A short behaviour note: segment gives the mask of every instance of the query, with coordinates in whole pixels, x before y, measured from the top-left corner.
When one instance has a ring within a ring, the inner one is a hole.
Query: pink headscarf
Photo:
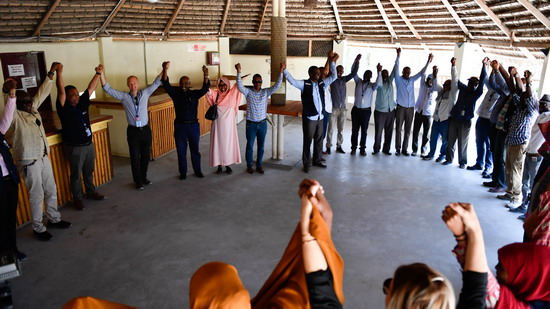
[[[215,90],[210,89],[206,95],[207,101],[210,106],[217,103],[219,107],[220,106],[226,106],[233,107],[237,113],[238,107],[242,99],[242,93],[238,89],[236,84],[231,87],[230,80],[225,77],[221,77],[218,81],[218,89],[213,89]],[[219,87],[220,81],[227,85],[228,90],[225,92],[220,92]]]

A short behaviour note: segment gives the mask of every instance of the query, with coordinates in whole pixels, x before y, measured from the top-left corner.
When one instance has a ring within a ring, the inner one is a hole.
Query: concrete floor
[[[251,295],[255,295],[278,261],[299,218],[299,200],[296,193],[299,182],[305,177],[317,178],[323,185],[334,210],[333,240],[346,263],[344,285],[347,308],[384,308],[383,282],[401,264],[421,261],[439,270],[449,278],[458,292],[461,286],[460,270],[451,252],[455,240],[440,219],[441,210],[450,200],[475,203],[484,230],[490,267],[496,264],[496,251],[500,246],[522,240],[522,225],[515,215],[507,212],[503,203],[482,187],[480,173],[423,161],[417,157],[371,156],[373,127],[369,128],[368,157],[349,156],[350,122],[346,126],[344,149],[349,153],[326,155],[328,169],[312,168],[310,174],[303,174],[300,165],[292,170],[266,167],[266,175],[245,173],[245,163],[233,166],[234,175],[216,175],[213,168],[208,167],[209,136],[202,137],[201,146],[204,180],[191,176],[183,182],[178,179],[176,153],[171,153],[151,163],[149,169],[153,184],[140,193],[133,188],[128,159],[114,157],[115,178],[98,190],[109,197],[104,201],[86,203],[87,210],[80,212],[66,206],[61,211],[63,218],[74,223],[69,230],[50,230],[55,239],[45,244],[32,238],[30,226],[22,227],[18,233],[19,248],[30,257],[22,264],[23,276],[12,281],[12,290],[16,308],[59,308],[73,297],[86,295],[123,303],[141,308],[188,308],[188,286],[191,275],[201,265],[210,261],[222,261],[235,265]],[[301,156],[301,124],[295,119],[286,129],[286,162],[297,162]],[[238,125],[242,155],[244,161],[244,122]],[[471,138],[469,163],[475,160],[475,145]],[[269,131],[265,157],[271,156],[271,135]]]

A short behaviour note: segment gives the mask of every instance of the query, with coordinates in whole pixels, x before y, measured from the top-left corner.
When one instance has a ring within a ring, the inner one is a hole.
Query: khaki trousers
[[[344,126],[346,119],[346,115],[347,109],[343,108],[333,108],[328,127],[328,130],[326,138],[327,139],[326,148],[331,148],[333,144],[332,143],[333,130],[336,122],[337,130],[337,142],[336,146],[341,147],[343,143],[343,134]]]
[[[513,201],[522,201],[522,183],[524,162],[526,154],[527,143],[519,145],[507,146],[506,161],[506,174],[507,188],[506,192],[510,195]]]

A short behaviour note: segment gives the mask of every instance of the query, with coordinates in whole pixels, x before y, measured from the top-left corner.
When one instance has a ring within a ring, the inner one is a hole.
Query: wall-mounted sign
[[[17,64],[15,65],[8,65],[8,69],[9,75],[10,77],[23,76],[25,75],[24,65],[22,64]]]
[[[206,45],[202,44],[188,44],[188,52],[202,52],[206,51]]]
[[[37,87],[36,77],[34,76],[30,76],[32,77],[27,77],[21,78],[22,87],[24,88],[24,89]]]

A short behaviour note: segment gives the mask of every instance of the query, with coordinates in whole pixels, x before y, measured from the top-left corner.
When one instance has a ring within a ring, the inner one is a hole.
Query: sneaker
[[[232,169],[228,166],[226,166],[226,173],[228,174],[232,174],[233,173]]]
[[[367,154],[365,150],[361,150],[360,153],[361,156],[367,156]]]
[[[445,160],[445,156],[439,156],[436,160],[437,164],[438,163],[442,161]]]
[[[494,188],[490,188],[488,191],[488,192],[495,193],[499,193],[506,192],[506,189],[498,187],[492,187]]]
[[[195,173],[195,176],[199,178],[204,178],[205,177],[203,173],[202,172],[199,172]]]
[[[257,167],[256,170],[258,173],[262,174],[266,173],[265,172],[262,167]]]
[[[27,260],[27,255],[17,250],[15,252],[16,257],[19,261],[23,261]]]
[[[145,179],[143,182],[144,185],[151,185],[152,183],[153,182],[148,179]]]
[[[503,200],[511,201],[512,199],[511,195],[508,193],[504,193],[506,194],[498,195],[497,194],[496,198]]]
[[[53,237],[50,233],[46,231],[42,232],[37,232],[33,230],[33,235],[38,239],[42,241],[48,241],[52,239]]]
[[[511,208],[507,211],[514,213],[515,213],[526,214],[524,213],[528,210],[527,209],[524,205],[519,205],[521,206],[515,208]]]
[[[465,169],[466,167],[466,165],[464,164],[460,164],[459,167],[461,169]]]
[[[67,229],[73,225],[69,222],[62,220],[59,221],[54,223],[55,222],[48,221],[48,228],[52,228],[50,227],[62,229]]]
[[[105,196],[101,194],[96,191],[90,194],[86,194],[86,198],[88,199],[95,200],[105,200],[106,198]]]
[[[444,165],[446,165],[444,166],[452,164],[452,161],[445,161],[441,164]]]
[[[514,210],[521,207],[522,206],[522,202],[518,200],[511,200],[510,202],[506,204],[506,207],[511,209],[510,210],[514,209]]]
[[[480,165],[476,164],[472,166],[468,166],[467,169],[468,170],[481,170],[483,169]]]
[[[144,190],[144,186],[140,184],[136,184],[136,189],[139,191],[143,191]]]
[[[246,170],[249,174],[253,174],[254,173],[254,169],[251,167],[247,167],[247,170]]]
[[[345,152],[341,147],[337,147],[336,150],[337,153],[345,154]]]
[[[409,155],[413,156],[417,156],[417,152],[413,152]]]

